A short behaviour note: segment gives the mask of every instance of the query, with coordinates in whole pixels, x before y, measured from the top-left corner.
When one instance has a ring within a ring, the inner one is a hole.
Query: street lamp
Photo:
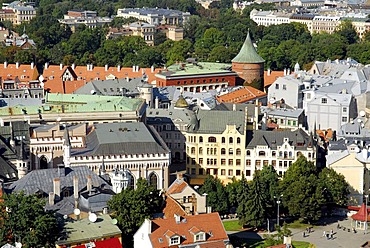
[[[279,206],[281,202],[280,198],[284,196],[283,195],[282,193],[281,195],[277,197],[275,195],[274,198],[278,200],[276,201],[277,205],[277,226],[279,226],[280,228],[279,221]]]
[[[367,207],[368,201],[368,194],[365,195],[366,202],[365,200],[366,204],[365,206],[366,206],[365,210],[366,208],[365,215],[365,221],[366,219],[365,224],[365,229],[364,234],[367,234],[367,229],[368,215]]]

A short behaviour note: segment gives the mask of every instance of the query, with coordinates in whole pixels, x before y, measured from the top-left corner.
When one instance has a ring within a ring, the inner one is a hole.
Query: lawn
[[[295,221],[291,223],[287,223],[288,228],[299,229],[304,228],[308,228],[306,227],[313,226],[306,223],[303,223],[299,220],[295,220]]]
[[[224,221],[223,224],[226,231],[238,231],[242,230],[242,226],[238,223],[238,220],[233,220],[231,221]]]
[[[232,244],[236,247],[245,246],[249,248],[264,248],[268,247],[268,246],[264,240],[248,239],[239,238],[235,237],[231,237],[230,239]],[[310,247],[310,243],[302,241],[292,241],[293,248],[308,248]]]

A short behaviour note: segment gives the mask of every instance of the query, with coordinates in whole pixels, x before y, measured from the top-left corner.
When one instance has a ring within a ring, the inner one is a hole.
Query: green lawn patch
[[[292,241],[292,244],[294,248],[308,248],[310,247],[310,243],[303,241]]]
[[[242,226],[238,223],[238,220],[233,220],[231,221],[224,221],[223,224],[226,231],[238,231],[242,230]]]
[[[291,223],[287,223],[288,228],[300,229],[301,228],[306,228],[310,226],[313,226],[306,223],[303,223],[299,220],[295,220],[295,221]]]

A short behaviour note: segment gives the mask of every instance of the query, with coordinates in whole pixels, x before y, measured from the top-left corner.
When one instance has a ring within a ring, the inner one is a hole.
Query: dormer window
[[[179,245],[180,243],[180,236],[174,236],[170,238],[170,245]]]
[[[194,241],[196,242],[205,241],[205,234],[204,232],[200,232],[195,235],[194,236]]]

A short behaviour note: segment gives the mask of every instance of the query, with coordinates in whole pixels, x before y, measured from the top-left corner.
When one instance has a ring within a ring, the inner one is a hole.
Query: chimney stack
[[[53,180],[53,184],[54,190],[55,200],[60,200],[61,189],[60,184],[60,178],[54,178]]]
[[[119,64],[117,67],[117,71],[120,72],[121,68],[121,66]]]
[[[105,71],[108,71],[108,64],[106,64],[105,67]]]
[[[151,67],[151,72],[154,73],[155,69],[153,65]]]
[[[155,109],[158,109],[159,107],[159,100],[158,95],[155,99]]]
[[[78,178],[79,177],[75,176],[73,178],[73,182],[74,198],[77,199],[78,199],[79,195],[78,182]]]
[[[136,72],[139,72],[139,66],[137,64],[136,68]]]
[[[61,62],[60,64],[60,70],[64,69],[63,68],[63,64]]]
[[[270,67],[267,71],[267,76],[270,76],[271,75],[271,71]]]
[[[16,69],[20,69],[19,68],[20,63],[18,62],[16,62]]]
[[[31,62],[31,69],[34,69],[34,62]]]
[[[135,66],[134,64],[132,69],[134,69],[131,71],[135,72],[136,67]]]
[[[72,69],[75,70],[75,63],[72,64]]]
[[[92,189],[92,179],[91,175],[88,175],[87,178],[87,191],[90,193]]]
[[[49,192],[49,205],[52,206],[54,205],[55,197],[55,196],[54,192]]]
[[[44,68],[44,69],[48,69],[49,64],[50,63],[46,62]]]
[[[4,63],[4,68],[6,69],[8,64],[6,60]]]

